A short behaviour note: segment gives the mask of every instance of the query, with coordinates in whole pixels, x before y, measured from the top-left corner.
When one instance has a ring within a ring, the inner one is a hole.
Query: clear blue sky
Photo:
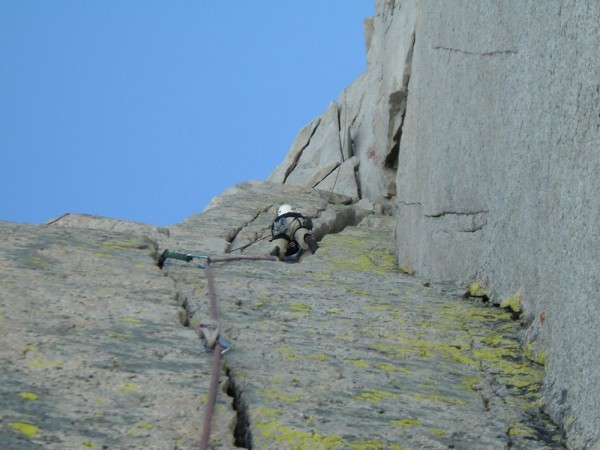
[[[173,224],[201,211],[212,198],[238,182],[264,179],[284,157],[299,130],[322,112],[367,68],[362,19],[374,15],[374,0],[241,0],[225,2],[216,0],[172,1],[132,0],[0,0],[0,220],[40,223],[67,213],[85,213],[162,225]]]

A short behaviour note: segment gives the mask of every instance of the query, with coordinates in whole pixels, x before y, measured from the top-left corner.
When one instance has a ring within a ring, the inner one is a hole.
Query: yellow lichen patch
[[[436,428],[437,429],[432,429],[428,431],[433,435],[437,437],[444,437],[448,434],[447,433],[445,430]]]
[[[406,374],[410,374],[413,373],[409,370],[405,368],[396,366],[392,364],[388,363],[383,363],[375,365],[375,368],[381,370],[385,371],[390,372],[400,371]]]
[[[372,389],[367,389],[360,394],[359,394],[354,397],[355,400],[365,401],[377,403],[387,398],[399,398],[401,395],[387,391]]]
[[[400,359],[411,355],[415,351],[412,349],[401,348],[399,345],[389,344],[380,342],[371,345],[371,348],[375,350],[388,355],[394,359]]]
[[[511,310],[515,313],[519,313],[522,311],[521,306],[521,289],[519,289],[517,293],[513,295],[508,297],[502,301],[500,306]]]
[[[533,435],[536,433],[532,429],[522,426],[518,424],[511,424],[508,429],[507,431],[507,435],[512,437],[513,436],[526,436]]]
[[[406,418],[408,419],[392,420],[391,421],[392,424],[406,427],[411,426],[416,426],[421,424],[421,423],[418,419]]]
[[[466,378],[465,376],[462,382],[464,386],[472,390],[476,389],[476,385],[482,381],[483,379],[479,376],[467,376]]]
[[[343,249],[344,255],[335,254],[327,258],[332,272],[343,271],[369,272],[383,274],[397,272],[395,256],[389,251],[378,246],[373,247],[373,242],[370,238],[365,238],[353,235],[347,232],[335,234],[329,234],[323,239],[323,243],[332,248]]]
[[[414,275],[415,272],[409,265],[405,264],[400,264],[399,266],[399,270],[403,273],[410,276]]]
[[[362,296],[371,296],[371,293],[367,291],[354,288],[348,288],[347,286],[346,291],[349,293]]]
[[[543,369],[524,363],[514,361],[502,358],[483,359],[483,363],[488,367],[490,371],[496,375],[499,382],[505,384],[522,395],[513,399],[523,407],[532,406],[539,397],[539,389],[542,383],[543,377]]]
[[[356,440],[346,444],[345,448],[348,448],[358,450],[402,450],[402,447],[396,444],[384,443],[378,441],[372,440]]]
[[[275,409],[269,408],[263,406],[260,406],[252,408],[253,415],[266,417],[269,418],[275,418],[280,416],[281,415],[281,411]]]
[[[492,346],[498,346],[502,344],[503,343],[502,336],[503,335],[496,334],[487,336],[477,338],[478,341],[484,344]]]
[[[295,360],[298,356],[293,352],[291,348],[287,347],[279,347],[274,350],[284,355],[289,359],[287,360]]]
[[[17,395],[20,397],[32,401],[37,399],[38,397],[38,395],[34,393],[30,392],[22,392]]]
[[[439,312],[440,316],[456,321],[460,324],[467,324],[471,322],[476,322],[483,323],[487,322],[497,324],[507,321],[511,321],[511,313],[501,313],[490,308],[476,305],[470,307],[468,306],[458,304],[454,309],[445,308]],[[509,328],[515,326],[510,322]]]
[[[262,390],[261,393],[265,396],[270,399],[279,400],[288,403],[294,403],[300,401],[303,397],[300,395],[288,395],[282,392],[277,391],[273,390]]]
[[[114,256],[113,254],[105,253],[94,253],[94,256],[101,258],[106,258],[111,259],[109,258],[114,258]]]
[[[86,441],[82,442],[82,444],[84,447],[93,448],[97,448],[96,444],[91,441]]]
[[[23,350],[22,352],[24,355],[28,353],[33,353],[38,352],[38,348],[36,346],[32,345],[26,345]]]
[[[49,264],[48,262],[39,257],[32,257],[31,260],[34,264],[44,267],[44,266],[48,266]]]
[[[141,320],[136,318],[130,317],[121,317],[120,321],[128,323],[137,324],[141,323]]]
[[[124,393],[138,393],[139,391],[139,386],[133,383],[124,383],[122,386],[117,389],[117,392]]]
[[[304,431],[294,428],[285,426],[279,421],[272,421],[266,422],[259,420],[255,422],[262,439],[273,441],[282,448],[301,449],[327,450],[340,448],[344,446],[344,440],[338,435],[325,436],[315,431]]]
[[[469,290],[469,295],[473,297],[489,297],[489,293],[480,280],[474,282],[471,286]]]
[[[463,406],[467,403],[460,399],[454,398],[452,397],[433,394],[425,394],[414,392],[406,394],[416,399],[421,400],[431,401],[450,404],[458,406]]]
[[[568,428],[569,427],[572,425],[575,420],[576,419],[572,416],[570,416],[566,419],[565,424]]]
[[[59,366],[63,364],[63,362],[61,361],[55,361],[49,360],[44,357],[40,357],[42,358],[38,358],[28,361],[27,365],[34,368],[46,368]]]
[[[317,361],[324,361],[328,359],[329,358],[327,355],[323,354],[311,354],[306,356],[307,359],[311,359]]]
[[[532,361],[540,365],[546,366],[548,358],[546,352],[542,351],[537,351],[534,347],[532,343],[527,343],[524,347],[524,353],[527,358]]]
[[[345,361],[348,364],[353,365],[357,367],[364,368],[368,368],[369,366],[369,364],[364,361],[360,360],[352,359],[350,359]]]
[[[507,323],[503,325],[502,325],[496,329],[499,331],[505,331],[514,329],[514,324],[512,323]]]
[[[21,433],[30,438],[34,438],[40,433],[40,428],[32,424],[24,422],[12,422],[8,424],[8,425],[15,430]]]
[[[149,429],[153,428],[153,424],[147,423],[139,423],[137,426],[142,429]]]
[[[484,359],[486,360],[505,356],[509,356],[514,354],[514,349],[510,349],[491,347],[487,347],[485,348],[479,348],[473,350],[473,356],[477,359]]]
[[[309,304],[302,302],[294,302],[290,304],[290,309],[297,312],[303,313],[307,313],[311,312],[312,308]]]

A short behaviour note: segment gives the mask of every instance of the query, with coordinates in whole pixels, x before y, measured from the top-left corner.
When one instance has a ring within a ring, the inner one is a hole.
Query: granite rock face
[[[347,157],[354,157],[358,194],[396,216],[396,252],[399,263],[420,275],[436,280],[456,280],[484,285],[494,304],[518,294],[527,330],[526,347],[548,361],[543,395],[546,409],[567,431],[572,448],[594,448],[600,444],[600,307],[597,299],[600,286],[600,183],[600,80],[600,3],[588,0],[514,1],[463,2],[378,0],[375,16],[365,21],[368,69],[338,97],[340,138],[350,135]],[[326,114],[315,120],[325,127]],[[310,177],[306,173],[293,182]]]
[[[209,315],[206,272],[195,262],[168,260],[160,270],[156,258],[165,249],[215,257],[265,255],[270,247],[264,238],[278,205],[287,201],[313,217],[321,248],[294,264],[271,261],[212,262],[222,334],[233,346],[224,356],[210,442],[211,448],[291,449],[296,448],[558,448],[564,443],[559,429],[539,409],[543,367],[527,359],[519,344],[522,329],[506,310],[464,296],[464,287],[451,283],[434,283],[402,273],[395,262],[393,236],[395,218],[374,213],[368,202],[318,190],[267,183],[243,183],[218,196],[204,212],[168,229],[92,216],[67,215],[43,226],[0,223],[4,244],[0,252],[1,389],[0,440],[4,448],[34,449],[97,448],[192,449],[198,446],[207,396],[212,353],[202,352],[193,325]]]
[[[332,102],[323,116],[310,123],[299,132],[292,146],[283,162],[276,167],[267,180],[271,182],[310,187],[346,195],[354,199],[358,199],[359,195],[355,173],[356,159],[352,158],[348,149],[350,145],[347,136],[342,136],[340,129],[339,109],[337,104]]]
[[[5,449],[152,448],[190,447],[197,439],[198,408],[208,381],[208,370],[199,362],[190,331],[178,325],[175,283],[157,269],[155,258],[157,246],[145,227],[134,232],[136,224],[120,223],[130,228],[130,232],[116,232],[87,228],[51,225],[25,225],[3,222],[0,226],[3,242],[0,254],[2,283],[0,289],[0,347],[1,371],[0,446]],[[117,225],[118,221],[97,219],[97,223]],[[94,222],[88,217],[78,222]]]
[[[464,2],[377,0],[375,16],[364,21],[368,68],[323,114],[300,131],[285,160],[271,174],[269,183],[243,183],[214,199],[205,211],[169,228],[83,215],[66,215],[42,226],[1,222],[0,345],[0,443],[7,448],[196,448],[209,384],[210,353],[201,353],[193,324],[207,314],[205,273],[193,263],[169,261],[161,271],[155,264],[162,249],[211,255],[268,254],[268,228],[279,203],[289,203],[314,218],[320,249],[297,264],[251,261],[213,264],[223,332],[234,348],[225,355],[211,442],[213,448],[563,448],[562,428],[569,448],[597,448],[600,443],[600,318],[597,298],[600,285],[600,152],[600,57],[600,3],[589,0],[509,1]]]

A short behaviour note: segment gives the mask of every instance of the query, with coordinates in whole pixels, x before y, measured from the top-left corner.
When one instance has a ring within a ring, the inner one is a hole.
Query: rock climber
[[[296,254],[300,249],[305,250],[310,249],[311,253],[315,253],[319,247],[316,240],[312,234],[312,220],[308,217],[293,211],[292,207],[288,204],[283,204],[278,208],[277,216],[271,226],[271,232],[272,236],[271,241],[273,246],[270,255],[277,256],[279,260],[283,260],[288,256]]]

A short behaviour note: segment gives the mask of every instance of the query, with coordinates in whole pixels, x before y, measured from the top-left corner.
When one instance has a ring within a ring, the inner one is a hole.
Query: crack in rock
[[[399,152],[407,108],[410,78],[412,73],[412,62],[416,39],[416,33],[413,31],[411,38],[411,43],[410,48],[406,56],[404,72],[401,89],[390,94],[388,102],[389,112],[388,146],[389,152],[385,159],[384,166],[393,169],[397,169]]]
[[[325,179],[337,169],[341,166],[341,162],[337,162],[332,165],[332,167],[328,167],[323,170],[323,172],[319,171],[313,178],[313,180],[311,180],[310,184],[312,188],[316,188],[318,184],[325,180]]]
[[[487,217],[488,211],[482,210],[483,211],[467,212],[445,211],[433,214],[423,215],[427,218],[432,219],[436,222],[436,232],[449,233],[453,232],[468,233],[474,233],[482,230],[487,224]]]
[[[229,232],[226,239],[230,245],[236,238],[243,229],[246,228],[254,222],[256,221],[260,214],[266,212],[274,206],[271,204],[262,209],[257,211],[252,218],[238,227],[235,228]]]
[[[311,131],[311,133],[308,137],[306,142],[297,152],[294,156],[294,158],[286,170],[284,175],[282,184],[285,184],[289,176],[293,172],[297,165],[305,149],[310,145],[312,138],[315,134],[320,124],[321,120],[319,117],[314,127]]]
[[[466,212],[456,211],[442,211],[437,213],[431,214],[425,214],[426,217],[433,218],[438,218],[448,216],[474,216],[480,214],[486,214],[490,212],[486,210],[481,210],[479,211],[475,211],[471,212],[465,211]]]
[[[477,52],[469,51],[457,48],[446,47],[439,45],[431,47],[435,50],[441,50],[454,53],[458,53],[466,55],[474,56],[478,56],[491,57],[499,55],[506,55],[517,54],[519,50],[513,49],[493,50],[485,52]]]
[[[225,392],[232,400],[232,408],[236,413],[236,417],[234,427],[234,445],[238,448],[252,449],[252,435],[250,427],[248,407],[247,403],[244,398],[243,392],[239,386],[231,369],[225,364],[225,374],[227,378],[225,385]]]

